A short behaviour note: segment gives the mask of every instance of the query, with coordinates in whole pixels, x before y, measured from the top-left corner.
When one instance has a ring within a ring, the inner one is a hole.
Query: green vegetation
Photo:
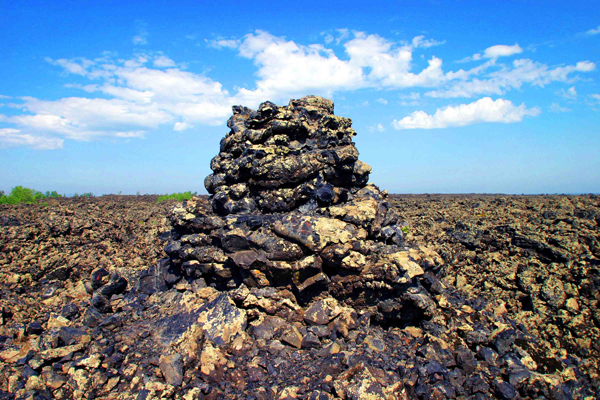
[[[179,193],[175,193],[159,196],[157,201],[160,202],[168,200],[173,200],[182,201],[191,199],[191,198],[197,194],[196,192],[186,191],[188,192]]]
[[[87,198],[95,197],[93,193],[89,192],[85,192],[87,193],[83,193],[80,195],[77,193],[75,193],[73,197],[89,197]]]
[[[401,228],[401,230],[404,234],[408,234],[409,233],[409,229],[408,226],[405,226]]]
[[[33,189],[26,188],[22,186],[15,186],[11,191],[9,195],[5,195],[4,191],[0,191],[0,204],[9,204],[32,203],[36,203],[40,200],[48,198],[56,198],[63,197],[55,191],[48,191],[44,193],[37,191]]]

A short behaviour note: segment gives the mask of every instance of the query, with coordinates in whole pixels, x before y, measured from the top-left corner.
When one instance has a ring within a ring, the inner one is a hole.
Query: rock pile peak
[[[205,185],[208,192],[212,195],[211,200],[214,211],[221,215],[247,213],[257,211],[265,213],[290,211],[299,208],[308,209],[344,202],[367,184],[372,167],[358,159],[358,152],[352,140],[356,133],[352,128],[352,119],[334,116],[334,105],[330,100],[315,96],[307,96],[297,100],[291,100],[288,106],[280,107],[268,101],[261,104],[256,111],[240,106],[233,106],[233,114],[227,124],[231,131],[221,140],[220,153],[210,162],[213,173],[206,178]]]

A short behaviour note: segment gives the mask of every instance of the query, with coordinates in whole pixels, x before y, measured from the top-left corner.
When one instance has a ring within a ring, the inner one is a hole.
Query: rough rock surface
[[[565,197],[390,197],[357,177],[358,154],[350,140],[350,121],[329,126],[334,104],[312,97],[291,102],[287,108],[264,103],[257,113],[238,107],[229,125],[232,131],[224,141],[215,175],[226,174],[209,199],[201,196],[171,208],[167,225],[165,204],[115,198],[72,201],[62,200],[47,206],[0,206],[1,319],[0,324],[0,398],[199,399],[371,399],[598,398],[597,347],[598,256],[594,251],[598,236],[598,198],[589,196]],[[540,266],[515,277],[529,283],[533,306],[520,314],[520,293],[511,286],[508,271],[515,262]],[[242,160],[244,152],[257,144],[282,154],[254,171]],[[559,325],[552,322],[566,311],[581,325]],[[302,196],[272,192],[280,187],[290,189],[304,185]],[[353,154],[351,158],[318,158],[325,152]],[[282,185],[269,187],[262,181],[284,179]],[[580,338],[587,347],[571,348]],[[550,335],[554,331],[563,333],[559,341]]]

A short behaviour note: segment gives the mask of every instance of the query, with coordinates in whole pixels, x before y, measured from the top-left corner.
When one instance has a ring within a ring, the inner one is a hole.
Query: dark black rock
[[[98,268],[94,270],[93,270],[91,274],[90,279],[91,285],[93,290],[96,290],[105,284],[108,279],[110,275],[108,271],[106,269],[102,268]]]
[[[61,316],[70,320],[72,320],[76,318],[79,314],[79,309],[76,304],[72,303],[68,303],[62,308],[61,312]]]
[[[113,276],[109,283],[100,288],[99,293],[108,299],[113,295],[120,294],[124,292],[127,288],[128,282],[124,277],[117,276]]]
[[[501,382],[497,382],[495,385],[496,393],[501,397],[499,398],[508,399],[512,399],[517,397],[518,393],[514,387],[508,382],[503,381]]]
[[[110,304],[110,302],[106,297],[99,293],[94,293],[90,301],[91,305],[95,308],[102,313],[108,313],[112,312],[112,308]]]
[[[36,321],[34,321],[28,325],[26,329],[26,333],[29,335],[40,335],[44,330],[40,322]]]

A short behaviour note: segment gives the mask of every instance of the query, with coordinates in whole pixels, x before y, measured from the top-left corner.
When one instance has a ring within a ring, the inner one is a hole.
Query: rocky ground
[[[197,281],[179,280],[169,285],[169,270],[157,274],[171,227],[166,215],[173,203],[156,203],[154,197],[121,196],[52,200],[48,206],[24,205],[0,207],[0,398],[102,398],[106,399],[199,398],[355,399],[370,398],[598,398],[600,247],[600,198],[593,196],[407,196],[392,196],[391,201],[403,223],[407,247],[427,246],[441,256],[421,261],[424,271],[421,282],[433,295],[414,318],[395,323],[375,318],[385,312],[386,303],[375,308],[326,297],[302,305],[290,291],[240,286],[227,295]]]
[[[581,368],[598,380],[600,348],[600,241],[600,196],[529,196],[425,195],[421,196],[396,196],[394,204],[403,217],[410,225],[410,234],[407,239],[416,243],[426,243],[445,259],[444,282],[457,288],[468,297],[476,298],[481,297],[498,306],[505,307],[508,315],[541,339],[544,346],[540,350],[551,360],[553,355],[570,354],[581,359]],[[550,372],[555,368],[549,364],[545,369]]]

